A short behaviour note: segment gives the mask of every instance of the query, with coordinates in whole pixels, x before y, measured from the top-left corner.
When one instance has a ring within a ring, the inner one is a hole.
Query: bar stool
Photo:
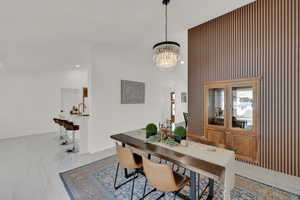
[[[59,133],[60,137],[59,137],[62,141],[64,138],[63,139],[63,134],[62,131],[63,133],[62,127],[63,129],[63,123],[62,125],[61,119],[55,118],[53,118],[53,120],[59,127]]]
[[[66,125],[70,123],[71,122],[69,122],[66,120],[64,120],[60,119],[59,122],[61,126],[62,130],[63,133],[64,131],[64,134],[62,134],[62,137],[64,141],[60,144],[63,145],[68,145],[69,143],[69,142],[67,138],[67,134],[66,131],[67,133],[66,126]]]
[[[177,195],[189,182],[189,178],[173,171],[169,165],[155,163],[144,157],[143,158],[143,166],[145,174],[147,179],[146,179],[144,188],[143,197],[140,199],[143,199],[151,193],[157,190],[157,189],[164,192],[163,193],[158,199],[162,198],[165,194],[167,192],[173,192],[174,194],[174,199],[175,199]],[[155,188],[149,192],[145,195],[146,188],[147,184],[147,181]]]
[[[115,177],[114,182],[114,189],[116,190],[123,186],[124,185],[132,181],[131,198],[131,200],[133,199],[133,195],[135,180],[138,176],[138,173],[142,173],[142,158],[140,155],[133,153],[131,149],[124,147],[121,146],[116,143],[117,159],[118,163]],[[120,165],[124,168],[126,169],[130,169],[134,170],[134,171],[133,175],[134,177],[116,186],[117,182],[118,173]]]
[[[67,152],[70,153],[77,153],[79,151],[77,147],[76,149],[75,135],[76,131],[80,130],[79,129],[79,125],[75,125],[71,122],[65,121],[64,124],[64,126],[67,131],[71,131],[72,133],[72,139],[73,145],[72,149],[68,149]]]

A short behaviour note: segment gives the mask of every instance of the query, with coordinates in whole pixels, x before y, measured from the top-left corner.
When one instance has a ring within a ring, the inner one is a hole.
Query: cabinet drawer
[[[208,141],[220,144],[225,144],[225,133],[223,131],[207,130]]]

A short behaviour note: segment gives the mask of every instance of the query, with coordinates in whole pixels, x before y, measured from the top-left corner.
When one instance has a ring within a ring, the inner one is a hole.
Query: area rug
[[[115,191],[113,187],[116,167],[115,158],[111,156],[110,158],[92,163],[66,172],[60,173],[60,176],[69,195],[72,200],[123,200],[130,199],[131,189],[132,184],[130,183],[123,186],[119,189]],[[231,194],[231,199],[234,200],[300,200],[300,197],[294,194],[257,182],[241,176],[236,176],[236,185]],[[142,196],[145,179],[143,176],[139,176],[136,181],[133,200],[139,200]],[[218,200],[222,200],[222,190],[223,192],[222,184],[217,183],[216,181],[214,189],[214,199]],[[163,192],[157,191],[148,196],[145,200],[155,199],[159,197]],[[206,177],[200,175],[200,188],[204,188],[208,181]],[[121,182],[125,181],[124,172],[120,167],[118,181]],[[172,193],[167,193],[163,199],[167,200],[175,198]],[[188,195],[189,193],[189,187],[182,189],[182,193]],[[149,184],[147,187],[147,191],[149,191],[153,188]],[[178,200],[181,198],[177,197],[176,199]],[[204,194],[203,199],[206,199]],[[181,167],[180,170],[184,170]]]

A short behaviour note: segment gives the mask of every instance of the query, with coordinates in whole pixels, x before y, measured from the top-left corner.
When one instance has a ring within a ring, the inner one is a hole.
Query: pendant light
[[[154,45],[153,48],[153,60],[156,66],[162,71],[170,71],[174,69],[177,64],[179,60],[180,49],[180,45],[176,42],[172,41],[168,41],[168,15],[168,11],[167,7],[170,2],[170,0],[163,0],[162,4],[165,6],[165,41],[160,42]]]

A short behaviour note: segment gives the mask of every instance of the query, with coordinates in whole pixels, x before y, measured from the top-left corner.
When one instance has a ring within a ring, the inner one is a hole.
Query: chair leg
[[[198,173],[198,188],[197,186],[198,193],[198,197],[200,200],[200,175]]]
[[[136,176],[136,172],[134,172],[134,177],[128,180],[123,183],[122,183],[119,185],[117,185],[117,179],[119,170],[120,164],[118,163],[116,172],[114,180],[114,189],[116,190],[123,186],[124,185],[130,182],[131,181],[135,180],[138,176]]]
[[[75,131],[72,131],[72,141],[73,145],[72,149],[68,149],[67,152],[70,153],[77,153],[78,151],[76,148],[75,135]]]
[[[61,145],[68,145],[69,143],[67,137],[67,132],[64,128],[63,131],[63,143],[62,141]]]
[[[156,191],[158,189],[155,188],[153,189],[142,197],[142,198],[139,199],[142,200],[150,194]]]
[[[145,196],[147,184],[147,178],[145,176],[145,182],[143,192],[143,198]]]
[[[176,199],[176,197],[180,192],[183,188],[177,191],[173,192],[174,194],[174,200]],[[182,196],[181,198],[183,198]],[[179,197],[180,197],[180,196],[179,195]],[[184,199],[185,199],[185,198],[184,197]]]
[[[165,193],[163,193],[155,200],[158,200],[165,196]]]
[[[202,191],[200,195],[200,187],[198,184],[198,200],[200,200],[206,191],[208,187],[209,188],[211,183],[208,183]],[[208,195],[207,199],[211,198],[209,196]]]
[[[133,179],[133,180],[131,194],[131,200],[133,199],[134,185],[135,187],[136,172]]]
[[[63,145],[68,145],[69,144],[67,140],[65,140],[60,144]]]
[[[119,165],[120,165],[118,162],[117,167],[117,168],[114,180],[114,188],[117,189],[116,182],[117,182],[117,178],[119,169]]]
[[[62,126],[60,126],[60,131],[59,129],[60,135],[60,140],[61,140],[65,139],[63,137],[62,130]]]

